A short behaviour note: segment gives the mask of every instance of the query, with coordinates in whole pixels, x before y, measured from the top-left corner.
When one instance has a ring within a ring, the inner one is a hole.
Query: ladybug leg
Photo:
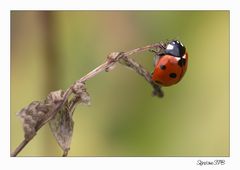
[[[149,52],[151,52],[155,54],[156,55],[162,56],[164,53],[164,49],[160,47],[155,49],[150,49]]]
[[[159,52],[157,50],[151,49],[148,51],[155,54],[153,55],[156,56],[157,56]],[[156,57],[154,57],[154,58],[155,58]]]
[[[159,49],[153,50],[155,49],[150,49],[149,52],[151,52],[155,54],[156,55],[161,55],[162,53]]]
[[[155,49],[151,49],[148,51],[154,53],[153,63],[154,67],[156,66],[159,60],[164,54],[163,48],[159,47]]]
[[[157,51],[153,49],[149,49],[149,53],[150,52],[157,54],[158,52]]]

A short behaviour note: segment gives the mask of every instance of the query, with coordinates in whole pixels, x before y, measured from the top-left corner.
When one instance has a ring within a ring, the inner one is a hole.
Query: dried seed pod
[[[86,90],[85,83],[80,82],[76,82],[73,87],[72,90],[73,88],[73,93],[76,94],[76,98],[78,98],[80,103],[87,104],[85,105],[90,105],[90,96],[88,92]]]

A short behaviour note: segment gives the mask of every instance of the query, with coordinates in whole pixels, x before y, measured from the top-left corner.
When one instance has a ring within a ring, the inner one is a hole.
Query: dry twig
[[[36,134],[39,129],[48,122],[49,122],[52,131],[58,143],[63,150],[63,156],[67,156],[69,151],[73,128],[73,123],[72,116],[75,109],[78,103],[90,104],[90,97],[87,91],[86,92],[85,82],[100,73],[104,71],[111,71],[115,67],[117,62],[118,62],[131,68],[146,79],[153,87],[153,95],[160,97],[163,97],[163,93],[160,85],[156,84],[151,80],[151,76],[148,71],[135,61],[131,58],[129,56],[142,52],[155,49],[159,51],[163,50],[165,47],[165,43],[158,43],[149,45],[126,52],[114,52],[109,54],[105,62],[78,80],[68,88],[65,92],[61,90],[50,93],[47,98],[43,101],[35,101],[31,103],[20,111],[18,114],[22,120],[25,134],[25,138],[19,145],[11,154],[11,156],[16,156],[33,138]]]

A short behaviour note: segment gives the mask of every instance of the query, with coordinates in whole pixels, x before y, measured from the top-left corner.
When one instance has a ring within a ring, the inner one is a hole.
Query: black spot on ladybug
[[[160,65],[160,69],[163,70],[167,69],[166,68],[166,66],[164,65]]]
[[[186,59],[181,58],[178,62],[178,64],[181,68],[182,67],[186,64]]]
[[[170,72],[169,77],[174,78],[178,77],[177,76],[176,73],[171,73]]]

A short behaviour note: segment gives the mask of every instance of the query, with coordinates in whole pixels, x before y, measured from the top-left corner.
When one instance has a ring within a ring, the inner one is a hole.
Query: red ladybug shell
[[[169,86],[173,85],[177,83],[181,80],[185,73],[187,69],[188,59],[188,54],[186,53],[181,57],[176,57],[167,54],[160,57],[159,58],[158,62],[157,60],[156,63],[155,68],[152,76],[152,80],[159,84],[163,86]]]

